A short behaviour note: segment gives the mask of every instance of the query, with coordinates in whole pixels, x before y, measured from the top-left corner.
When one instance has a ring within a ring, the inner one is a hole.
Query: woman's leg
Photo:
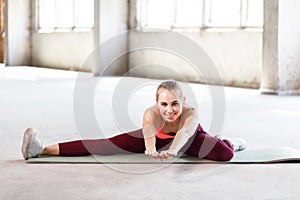
[[[187,149],[188,150],[184,151],[186,154],[199,157],[199,158],[203,158],[212,160],[221,161],[227,161],[231,160],[234,154],[234,150],[233,146],[230,141],[226,140],[222,140],[215,137],[211,136],[204,131],[202,129],[201,131],[197,131],[193,138],[191,138],[190,145],[191,146],[186,147]]]
[[[63,156],[83,156],[92,154],[103,155],[107,155],[121,153],[119,154],[134,153],[144,153],[145,149],[144,141],[142,132],[142,129],[125,133],[106,139],[99,139],[79,140],[67,142],[59,143],[58,146],[58,155]],[[52,148],[56,148],[53,145]]]
[[[110,154],[123,153],[127,153],[131,152],[136,153],[144,153],[145,149],[143,134],[142,134],[142,129],[130,132],[118,135],[111,138],[105,139],[78,140],[68,142],[64,142],[48,146],[45,147],[41,155],[47,155],[58,156],[56,155],[65,156],[83,156],[93,154],[106,155]],[[159,151],[167,149],[171,145],[172,139],[164,139],[156,138],[156,147]]]
[[[171,145],[173,141],[173,139],[171,138],[163,139],[156,137],[156,149],[158,152],[169,149],[169,148]]]
[[[50,145],[45,147],[42,152],[41,155],[48,155],[55,156],[59,155],[59,145],[57,144],[53,144],[55,145]]]

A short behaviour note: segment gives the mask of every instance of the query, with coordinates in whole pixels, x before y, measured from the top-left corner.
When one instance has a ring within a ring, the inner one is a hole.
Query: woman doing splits
[[[36,157],[40,155],[59,156],[84,156],[93,154],[100,155],[104,155],[136,153],[142,153],[155,159],[167,160],[182,153],[192,156],[218,161],[228,161],[232,159],[235,151],[240,151],[246,149],[245,142],[239,138],[227,138],[213,137],[204,131],[198,120],[198,111],[185,103],[186,98],[183,94],[181,87],[176,81],[165,81],[158,86],[156,94],[156,104],[148,108],[144,111],[142,129],[120,134],[110,138],[94,139],[79,140],[63,142],[48,146],[44,146],[42,142],[37,138],[35,129],[31,128],[26,129],[23,139],[22,150],[22,154],[25,160],[29,158]]]

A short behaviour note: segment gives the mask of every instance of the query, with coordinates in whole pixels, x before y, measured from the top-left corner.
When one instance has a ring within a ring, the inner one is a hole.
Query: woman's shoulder
[[[193,107],[188,105],[184,105],[183,112],[182,114],[184,119],[190,117],[198,118],[198,110],[197,112],[196,108]]]
[[[186,105],[186,103],[183,107],[183,112],[187,113],[188,112],[192,111],[193,112],[197,112],[197,110],[193,107],[189,105]]]
[[[149,107],[145,110],[144,114],[149,115],[159,115],[159,111],[157,105],[154,105]]]
[[[149,107],[145,110],[144,114],[143,121],[146,122],[152,123],[156,127],[158,127],[161,121],[161,117],[159,113],[158,107],[155,105],[150,107]]]

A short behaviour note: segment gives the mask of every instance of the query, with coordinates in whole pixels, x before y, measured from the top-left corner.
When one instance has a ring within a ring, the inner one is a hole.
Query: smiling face
[[[180,116],[182,112],[183,108],[184,101],[184,97],[179,98],[175,91],[164,88],[160,88],[158,92],[157,103],[158,108],[163,119],[167,122],[171,123],[176,121]]]

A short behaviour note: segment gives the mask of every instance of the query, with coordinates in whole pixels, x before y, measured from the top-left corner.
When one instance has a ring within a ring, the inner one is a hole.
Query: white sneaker
[[[41,154],[45,147],[41,141],[37,138],[36,134],[36,130],[32,128],[27,128],[25,132],[23,137],[22,150],[22,154],[24,159],[26,160],[29,158],[31,158],[39,156]]]
[[[235,152],[245,150],[246,148],[246,143],[243,139],[236,137],[225,137],[217,135],[218,136],[214,136],[222,140],[229,140],[232,144],[234,148],[234,150]]]

